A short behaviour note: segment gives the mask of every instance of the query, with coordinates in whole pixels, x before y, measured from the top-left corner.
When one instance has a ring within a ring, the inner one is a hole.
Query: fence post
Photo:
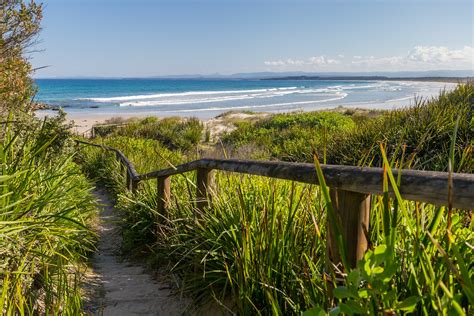
[[[127,190],[132,191],[130,192],[134,192],[138,189],[139,181],[140,180],[137,180],[133,179],[130,172],[127,167],[127,171],[126,176],[127,174],[126,181],[126,186]]]
[[[131,189],[129,189],[133,192],[136,192],[138,190],[138,186],[140,182],[141,181],[137,180],[132,179],[131,185]]]
[[[95,128],[93,125],[91,128],[91,138],[94,139],[95,137]]]
[[[341,230],[346,243],[346,251],[348,263],[352,267],[356,267],[357,261],[363,258],[368,246],[368,242],[366,236],[369,226],[370,200],[370,195],[350,191],[340,190],[334,188],[330,190],[332,204],[338,220],[341,225]],[[337,246],[331,226],[331,223],[328,222],[328,243],[329,257],[332,262],[336,264],[341,261],[339,250]]]
[[[168,209],[170,201],[171,196],[170,189],[170,179],[169,175],[164,177],[158,177],[157,180],[157,188],[158,210],[157,210],[160,215],[166,216]]]
[[[132,188],[132,181],[130,173],[127,169],[126,171],[126,186],[127,190],[131,190]]]
[[[205,209],[210,207],[210,194],[209,190],[213,184],[213,172],[211,169],[199,168],[197,170],[197,180],[196,203],[196,207],[201,211]]]

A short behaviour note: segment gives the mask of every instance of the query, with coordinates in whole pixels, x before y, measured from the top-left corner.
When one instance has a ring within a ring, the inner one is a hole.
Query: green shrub
[[[95,201],[90,192],[92,188],[73,161],[73,153],[67,155],[53,145],[56,138],[44,139],[50,126],[45,126],[40,130],[30,130],[26,133],[19,134],[13,130],[11,125],[5,125],[3,131],[0,146],[0,159],[1,166],[0,185],[2,193],[0,200],[0,306],[3,314],[76,314],[81,312],[81,298],[80,283],[87,255],[94,249],[95,236],[88,228],[95,216]]]
[[[352,129],[355,125],[351,117],[340,113],[324,112],[311,112],[309,113],[290,113],[273,115],[256,122],[239,122],[236,129],[223,137],[223,143],[234,151],[238,151],[238,148],[249,144],[268,149],[272,158],[289,161],[312,161],[312,147],[320,149],[326,146],[327,138],[336,133],[343,131]]]
[[[167,149],[186,151],[196,148],[203,136],[204,126],[197,118],[192,118],[186,119],[175,117],[160,119],[149,117],[144,119],[136,121],[131,121],[125,124],[118,126],[112,125],[96,126],[96,135],[101,137],[112,136],[124,136],[156,140],[160,141]]]
[[[418,169],[446,171],[448,164],[448,155],[451,137],[459,117],[459,125],[455,149],[455,159],[458,163],[455,171],[472,173],[474,169],[473,161],[471,157],[474,131],[473,126],[472,105],[474,94],[474,83],[460,84],[453,92],[443,92],[437,97],[430,100],[418,100],[414,106],[404,109],[391,111],[380,117],[368,120],[351,130],[342,131],[330,139],[328,151],[328,162],[334,164],[382,166],[382,159],[379,149],[379,144],[384,143],[389,155],[395,160],[401,160],[402,148],[406,147],[405,154],[407,163],[406,167]]]

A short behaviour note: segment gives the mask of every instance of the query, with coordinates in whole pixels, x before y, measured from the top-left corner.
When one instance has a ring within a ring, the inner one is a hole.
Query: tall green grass
[[[144,182],[135,194],[124,191],[123,176],[110,154],[94,148],[85,148],[82,155],[83,166],[90,174],[110,183],[118,196],[117,205],[124,213],[124,251],[134,250],[177,276],[181,289],[191,295],[199,302],[215,301],[222,307],[222,311],[247,315],[292,314],[321,315],[329,311],[332,315],[345,314],[401,314],[413,312],[418,315],[447,314],[465,315],[472,312],[474,237],[471,211],[452,210],[423,203],[406,201],[398,194],[394,200],[387,194],[372,197],[369,230],[369,251],[354,269],[328,265],[326,245],[327,225],[334,225],[334,221],[327,221],[331,211],[331,203],[326,186],[313,186],[259,177],[216,172],[216,187],[211,191],[212,207],[204,212],[195,207],[195,175],[191,173],[172,177],[172,200],[168,214],[157,214],[157,194],[155,181]],[[193,158],[182,156],[173,158],[171,153],[161,149],[159,143],[146,143],[133,138],[112,138],[102,140],[107,144],[115,146],[128,155],[141,174]],[[438,146],[441,159],[435,163],[439,166],[450,159],[454,171],[466,164],[466,157],[459,154],[467,150],[459,146],[466,140],[472,142],[472,134],[464,134],[460,122],[456,131],[457,116],[451,116],[454,121],[445,144]],[[403,147],[398,149],[400,154],[379,144],[377,152],[386,171],[383,187],[386,192],[391,185],[397,192],[397,181],[391,173],[392,168],[406,167],[413,158],[405,153]],[[436,131],[429,129],[422,135],[436,135]]]
[[[39,130],[31,129],[26,131],[15,126],[8,124],[3,126],[0,143],[0,301],[0,312],[5,315],[76,315],[81,313],[82,295],[80,286],[85,266],[87,254],[94,249],[95,236],[88,227],[95,217],[95,203],[90,191],[92,187],[73,160],[74,156],[73,150],[58,152],[58,137],[49,137],[51,125],[43,124]]]
[[[181,288],[202,303],[213,300],[219,303],[224,311],[232,311],[241,314],[297,314],[307,310],[311,313],[321,310],[357,314],[392,312],[402,313],[414,310],[418,314],[446,313],[454,308],[466,315],[471,302],[472,264],[474,236],[470,212],[453,212],[450,242],[446,238],[447,225],[446,208],[400,200],[395,203],[386,196],[373,197],[369,232],[371,248],[355,270],[346,270],[342,280],[336,281],[326,264],[327,203],[319,187],[251,176],[242,176],[218,172],[216,176],[217,189],[212,193],[212,208],[203,213],[194,207],[194,174],[172,177],[172,204],[168,214],[157,214],[156,182],[151,181],[143,185],[135,195],[125,192],[119,193],[118,204],[125,216],[124,231],[126,251],[134,250],[179,276]],[[103,168],[116,172],[113,162]],[[335,287],[333,301],[329,295],[329,287]]]
[[[384,163],[378,145],[384,142],[387,153],[391,158],[400,160],[403,146],[406,156],[404,168],[408,168],[428,170],[447,171],[448,160],[446,154],[449,150],[451,134],[459,117],[458,135],[455,145],[455,156],[458,163],[454,171],[473,173],[474,165],[472,158],[473,114],[474,83],[470,82],[458,86],[452,91],[442,91],[439,96],[429,99],[417,99],[413,106],[402,109],[361,114],[348,110],[342,113],[324,112],[276,114],[252,122],[239,122],[236,129],[221,138],[229,153],[241,156],[242,152],[251,157],[256,153],[257,158],[312,162],[311,148],[315,148],[320,157],[326,157],[327,162],[333,164],[371,166],[381,167]]]

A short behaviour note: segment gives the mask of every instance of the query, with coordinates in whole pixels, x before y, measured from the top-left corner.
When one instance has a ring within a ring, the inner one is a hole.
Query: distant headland
[[[332,80],[357,80],[380,81],[415,81],[438,82],[465,83],[474,80],[474,77],[398,77],[376,76],[309,76],[304,75],[300,76],[290,76],[280,77],[264,78],[260,80],[325,80],[323,81]]]

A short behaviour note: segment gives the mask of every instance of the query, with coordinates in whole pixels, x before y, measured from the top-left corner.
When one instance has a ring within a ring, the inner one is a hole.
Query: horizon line
[[[466,79],[474,76],[474,69],[453,70],[440,69],[438,70],[428,70],[418,71],[414,70],[400,71],[381,71],[353,72],[349,71],[327,72],[315,72],[293,71],[280,72],[276,71],[264,71],[223,74],[218,73],[210,74],[186,74],[164,75],[134,76],[99,76],[79,75],[57,76],[32,76],[33,80],[52,79],[268,79],[269,76],[281,77],[298,76],[323,76],[372,77],[376,76],[380,77],[395,78],[390,75],[403,74],[409,74],[401,77],[412,78],[422,77],[443,78],[462,78]],[[465,75],[459,75],[435,74],[438,73],[456,73],[454,72],[468,73]]]

